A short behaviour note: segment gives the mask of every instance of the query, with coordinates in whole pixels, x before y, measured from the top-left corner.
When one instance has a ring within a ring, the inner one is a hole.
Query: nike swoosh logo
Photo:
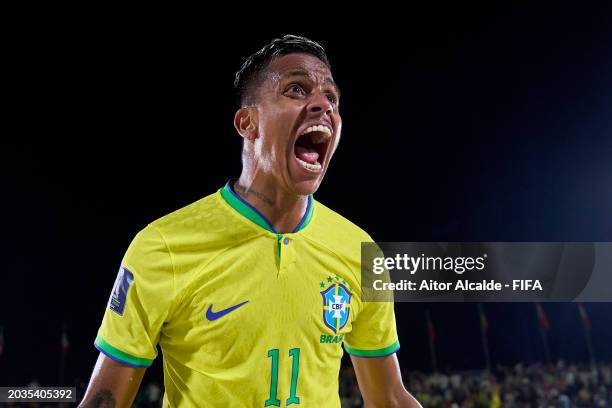
[[[222,310],[215,313],[212,309],[212,303],[209,307],[206,312],[206,319],[210,321],[213,321],[218,319],[222,317],[240,307],[249,302],[248,301],[248,300],[243,302]]]

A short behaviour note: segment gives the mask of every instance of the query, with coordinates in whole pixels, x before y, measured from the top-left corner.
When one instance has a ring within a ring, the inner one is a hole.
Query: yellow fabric
[[[360,242],[372,240],[364,231],[320,203],[313,200],[313,214],[309,224],[297,232],[278,235],[257,225],[229,204],[219,191],[154,222],[137,234],[126,253],[122,265],[133,274],[134,280],[128,291],[123,316],[107,307],[98,335],[97,346],[110,356],[122,362],[122,355],[151,360],[156,357],[156,344],[162,349],[165,384],[164,406],[247,407],[263,407],[266,401],[284,406],[288,403],[308,407],[340,407],[338,392],[338,377],[343,340],[352,352],[361,350],[372,356],[389,354],[397,350],[397,339],[393,303],[363,303],[360,294]],[[346,324],[336,333],[324,323],[324,306],[322,292],[332,284],[337,291],[341,284],[351,292]],[[214,320],[207,320],[207,309],[217,313],[246,301],[249,302]],[[278,353],[276,393],[271,390],[274,353]],[[290,400],[292,378],[295,382],[294,398]]]

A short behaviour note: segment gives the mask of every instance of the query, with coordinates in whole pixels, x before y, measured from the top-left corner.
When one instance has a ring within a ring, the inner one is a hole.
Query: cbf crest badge
[[[330,275],[325,281],[320,283],[320,288],[329,285],[326,289],[321,292],[323,303],[323,320],[326,326],[331,329],[334,333],[338,333],[348,322],[350,310],[350,303],[352,295],[347,282],[336,275],[333,279]]]

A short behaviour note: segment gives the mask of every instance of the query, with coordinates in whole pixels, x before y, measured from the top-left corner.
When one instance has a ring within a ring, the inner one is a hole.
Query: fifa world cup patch
[[[123,266],[120,267],[109,301],[109,308],[113,311],[122,316],[124,312],[128,292],[134,280],[134,276],[128,269]]]
[[[350,309],[350,303],[352,295],[348,283],[338,275],[330,276],[319,284],[320,288],[326,288],[321,292],[322,298],[322,310],[323,320],[326,325],[335,335],[345,326],[349,319]]]

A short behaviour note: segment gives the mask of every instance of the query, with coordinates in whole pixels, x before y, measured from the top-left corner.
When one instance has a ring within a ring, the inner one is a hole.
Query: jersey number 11
[[[280,401],[277,397],[278,376],[279,358],[279,349],[269,349],[267,355],[271,360],[271,378],[269,398],[265,400],[264,407],[271,406],[275,406],[280,407]],[[286,402],[287,406],[300,403],[300,399],[297,395],[297,385],[299,369],[299,360],[300,348],[293,348],[289,350],[289,356],[292,357],[292,369],[290,391],[290,395]]]

